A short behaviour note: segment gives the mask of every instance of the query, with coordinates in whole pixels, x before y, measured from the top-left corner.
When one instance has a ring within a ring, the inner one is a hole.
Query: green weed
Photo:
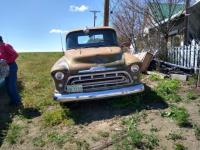
[[[159,96],[166,100],[167,101],[173,102],[177,102],[181,101],[181,97],[177,94],[178,90],[180,87],[180,82],[176,80],[163,80],[159,82],[155,90]]]
[[[156,128],[156,127],[152,125],[150,129],[151,132],[158,132],[158,128]]]
[[[188,82],[188,84],[192,86],[196,85],[198,77],[197,75],[193,75],[192,77],[189,77]]]
[[[145,147],[148,149],[153,149],[155,147],[159,145],[159,139],[153,134],[149,134],[151,135],[146,135],[146,142]]]
[[[56,107],[56,108],[51,109],[43,113],[42,118],[42,119],[44,126],[54,126],[59,124],[63,122],[63,121],[67,122],[64,120],[69,118],[71,120],[69,117],[70,113],[69,115],[69,111],[68,109],[64,109],[60,107]],[[69,123],[72,123],[70,120]]]
[[[182,127],[189,125],[189,120],[188,122],[189,116],[189,114],[186,109],[182,107],[178,107],[174,105],[171,105],[170,108],[170,112],[162,112],[161,115],[163,117],[169,117],[176,121],[177,124]]]
[[[177,144],[175,144],[175,150],[187,150],[187,148],[183,145],[179,143]]]
[[[193,125],[193,127],[195,131],[195,135],[197,140],[200,140],[200,127],[197,125]]]
[[[152,149],[159,145],[159,141],[155,135],[153,134],[145,134],[137,128],[138,123],[140,120],[140,116],[139,114],[135,114],[137,115],[130,117],[132,118],[128,118],[124,120],[123,121],[123,125],[124,125],[126,130],[125,131],[124,130],[125,134],[121,141],[117,141],[119,138],[120,137],[124,135],[116,135],[114,136],[114,140],[116,144],[116,146],[115,144],[116,149],[126,149],[130,150],[135,149]]]
[[[169,134],[167,137],[168,140],[173,140],[174,141],[183,139],[182,135],[179,133],[172,133],[174,132],[170,133]]]
[[[158,75],[156,74],[151,74],[150,76],[149,74],[149,79],[152,81],[159,81],[163,79]]]
[[[89,143],[88,143],[84,140],[79,139],[76,141],[77,149],[78,150],[89,150],[89,145],[90,147]]]
[[[44,147],[46,143],[46,142],[43,136],[41,135],[39,136],[34,138],[32,142],[34,146],[39,147]]]
[[[67,141],[72,139],[72,135],[70,133],[66,133],[62,135],[60,135],[60,134],[56,132],[53,132],[49,134],[48,135],[47,137],[49,142],[52,142],[57,144],[58,146],[62,147]]]
[[[23,131],[24,127],[20,125],[12,123],[9,127],[6,138],[6,140],[9,144],[13,144],[17,143],[18,139],[21,135],[22,133],[22,129]]]
[[[198,98],[198,95],[193,91],[189,91],[187,94],[187,99],[192,100],[194,100]]]
[[[109,132],[99,131],[98,133],[101,137],[105,138],[109,137]]]

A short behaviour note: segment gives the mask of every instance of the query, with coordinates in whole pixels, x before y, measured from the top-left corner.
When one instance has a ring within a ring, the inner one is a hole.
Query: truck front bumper
[[[137,85],[136,85],[125,87],[120,88],[116,89],[100,91],[93,92],[81,93],[63,94],[58,93],[54,93],[54,100],[58,101],[59,102],[67,102],[80,101],[87,100],[98,99],[114,97],[119,96],[134,94],[139,93],[144,91],[144,86],[143,84],[139,84]]]

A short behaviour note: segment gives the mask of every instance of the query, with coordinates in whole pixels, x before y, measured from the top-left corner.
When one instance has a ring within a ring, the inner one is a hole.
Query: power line
[[[93,13],[94,19],[94,28],[96,25],[97,13],[99,13],[101,12],[96,10],[92,10],[89,12]]]

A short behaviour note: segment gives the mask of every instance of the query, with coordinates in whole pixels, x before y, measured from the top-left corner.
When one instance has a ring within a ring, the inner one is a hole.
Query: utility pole
[[[108,0],[104,0],[104,26],[109,26],[109,5],[110,1]]]
[[[96,14],[101,12],[96,10],[92,10],[89,12],[93,13],[94,17],[94,28],[96,26],[96,22],[97,16]]]
[[[185,0],[185,24],[184,37],[184,44],[187,45],[188,45],[188,30],[189,18],[189,14],[190,0]]]

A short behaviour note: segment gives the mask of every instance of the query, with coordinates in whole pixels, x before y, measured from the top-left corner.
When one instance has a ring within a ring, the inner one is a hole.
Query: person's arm
[[[5,52],[6,52],[8,57],[7,58],[7,63],[11,63],[15,61],[17,59],[18,55],[16,51],[15,51],[11,45],[7,44],[5,46]]]
[[[10,56],[13,57],[17,58],[18,56],[17,51],[16,53],[16,49],[15,51],[14,49],[11,45],[7,44],[6,45],[6,52],[9,53]]]

